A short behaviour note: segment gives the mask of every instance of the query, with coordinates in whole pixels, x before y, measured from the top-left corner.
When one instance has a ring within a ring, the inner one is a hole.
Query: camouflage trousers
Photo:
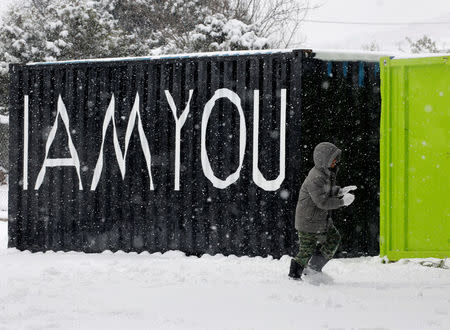
[[[298,232],[299,242],[299,251],[295,258],[298,263],[304,267],[306,266],[309,260],[316,250],[320,251],[325,258],[330,259],[334,256],[337,250],[341,240],[341,237],[338,231],[333,224],[331,225],[327,232],[322,233],[318,233]]]

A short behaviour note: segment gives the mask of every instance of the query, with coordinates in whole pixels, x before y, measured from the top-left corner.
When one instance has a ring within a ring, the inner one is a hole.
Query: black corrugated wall
[[[337,145],[343,152],[337,177],[337,184],[343,186],[354,184],[358,186],[355,202],[351,206],[333,211],[333,222],[342,234],[342,243],[337,256],[379,255],[379,131],[381,107],[379,67],[378,63],[356,62],[328,62],[312,58],[308,58],[303,60],[302,73],[302,107],[301,134],[302,148],[300,177],[304,178],[313,165],[312,154],[315,144],[324,141],[329,141]]]
[[[378,171],[379,79],[374,64],[360,63],[326,62],[314,59],[305,51],[270,54],[32,65],[15,65],[11,67],[9,227],[9,246],[33,251],[52,250],[97,252],[111,250],[162,252],[175,249],[191,254],[281,255],[295,253],[296,235],[293,225],[298,190],[312,163],[311,155],[315,144],[323,140],[334,142],[344,150],[344,165],[338,177],[341,184],[356,184],[360,187],[355,205],[335,214],[335,222],[344,237],[340,255],[378,254]],[[280,123],[284,94],[286,103],[285,178],[272,192],[253,183],[255,90],[259,91],[258,168],[267,180],[275,180],[280,172]],[[176,123],[170,103],[172,97],[179,119],[189,103],[189,112],[180,131],[179,168],[177,168]],[[240,168],[236,181],[225,187],[216,187],[234,172]],[[202,141],[211,167],[210,172],[201,161]],[[215,101],[206,124],[205,112],[215,96]],[[113,109],[113,121],[107,122],[109,106]],[[119,164],[123,153],[127,155],[122,170]],[[148,168],[149,154],[151,158],[151,180]],[[65,159],[52,167],[53,159]],[[209,175],[217,176],[215,187]],[[103,166],[99,166],[99,156],[103,154]],[[179,171],[179,191],[175,185]]]

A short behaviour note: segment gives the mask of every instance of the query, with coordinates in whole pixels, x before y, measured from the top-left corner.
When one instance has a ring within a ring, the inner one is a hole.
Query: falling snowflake
[[[290,194],[288,190],[284,189],[280,191],[280,196],[281,198],[286,200],[287,199],[288,199]]]

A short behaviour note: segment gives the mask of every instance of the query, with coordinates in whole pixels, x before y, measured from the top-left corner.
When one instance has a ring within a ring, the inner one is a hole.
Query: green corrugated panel
[[[380,199],[380,254],[394,261],[401,258],[432,257],[443,258],[450,257],[450,65],[448,56],[401,59],[382,58],[380,62],[382,103],[380,153],[381,190]]]

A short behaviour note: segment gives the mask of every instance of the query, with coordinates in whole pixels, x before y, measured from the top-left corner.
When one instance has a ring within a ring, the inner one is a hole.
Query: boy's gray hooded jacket
[[[334,175],[330,172],[329,168],[334,159],[340,160],[341,150],[331,143],[327,142],[322,142],[315,147],[314,154],[314,162],[315,166],[310,170],[308,175],[301,187],[295,215],[295,227],[298,231],[314,233],[322,233],[327,231],[328,223],[328,211],[339,208],[343,205],[343,200],[337,196],[341,187],[335,185]]]

